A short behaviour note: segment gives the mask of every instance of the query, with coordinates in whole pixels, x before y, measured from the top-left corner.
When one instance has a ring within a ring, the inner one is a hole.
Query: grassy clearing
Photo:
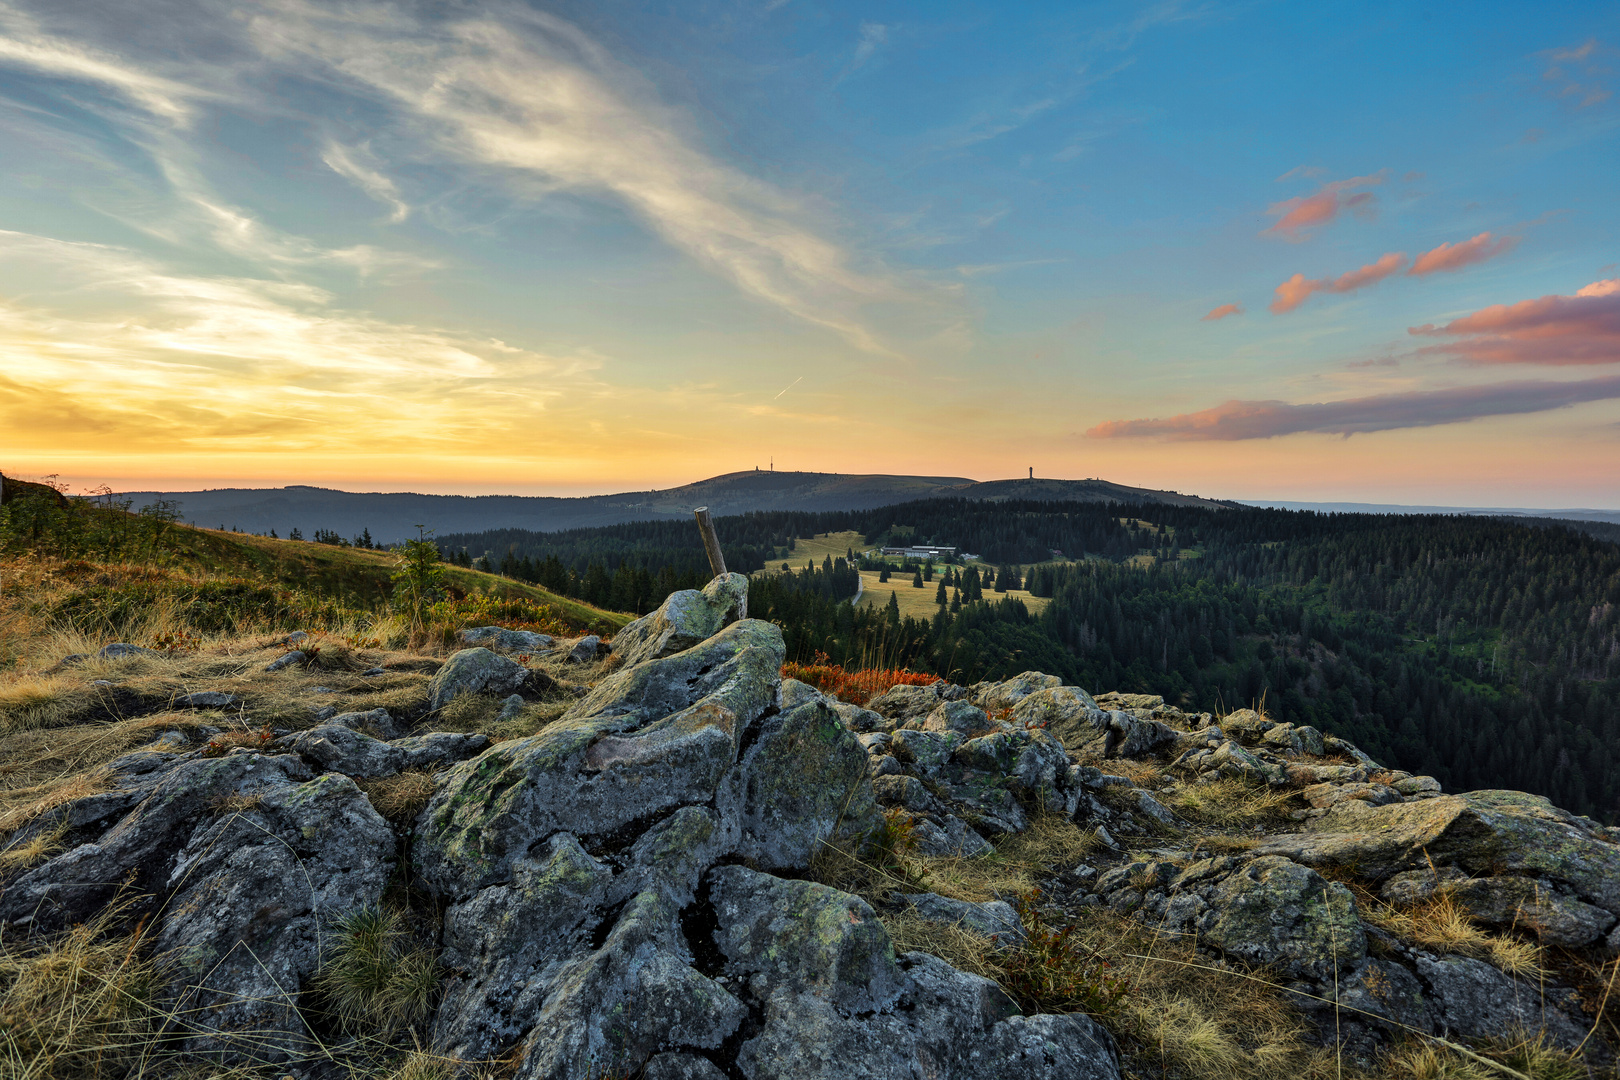
[[[924,583],[922,588],[913,587],[911,575],[894,571],[889,582],[879,582],[879,571],[861,571],[863,590],[859,603],[863,606],[887,606],[891,590],[895,594],[901,617],[931,619],[939,608],[935,602],[938,583],[938,571],[936,567],[935,581]],[[1038,597],[1025,590],[1009,590],[1003,593],[994,592],[987,585],[984,590],[984,600],[993,603],[1004,598],[1020,599],[1032,614],[1039,614],[1050,602],[1050,598]]]

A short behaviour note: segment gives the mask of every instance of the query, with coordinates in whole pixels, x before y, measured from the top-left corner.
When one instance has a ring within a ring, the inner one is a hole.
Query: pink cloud
[[[1518,242],[1517,236],[1494,237],[1487,231],[1457,244],[1443,243],[1433,249],[1418,256],[1408,271],[1409,276],[1420,276],[1441,271],[1456,271],[1474,263],[1482,262],[1511,250]]]
[[[1571,296],[1551,295],[1507,305],[1493,305],[1438,327],[1432,324],[1409,328],[1413,336],[1447,337],[1455,340],[1419,349],[1419,353],[1444,355],[1478,364],[1523,363],[1545,365],[1578,365],[1620,363],[1620,279],[1609,279],[1588,284]]]
[[[1548,58],[1549,64],[1541,77],[1551,87],[1555,87],[1554,96],[1563,99],[1576,99],[1575,108],[1584,109],[1607,101],[1612,95],[1611,90],[1602,83],[1613,74],[1612,69],[1607,61],[1617,50],[1600,44],[1595,38],[1591,38],[1576,48],[1547,50],[1540,54]]]
[[[1274,289],[1276,297],[1269,308],[1275,315],[1295,310],[1316,292],[1348,293],[1374,284],[1396,273],[1405,264],[1405,253],[1391,252],[1383,255],[1375,262],[1343,274],[1335,279],[1308,279],[1297,273]]]
[[[1397,272],[1406,261],[1405,253],[1391,252],[1383,255],[1377,261],[1342,275],[1329,286],[1329,291],[1338,292],[1350,292],[1376,283]]]
[[[1324,284],[1322,281],[1306,279],[1302,273],[1297,273],[1289,279],[1277,286],[1275,290],[1276,299],[1270,305],[1271,313],[1282,314],[1297,308]]]
[[[1236,303],[1227,303],[1212,309],[1209,313],[1202,317],[1200,321],[1217,321],[1229,316],[1244,314],[1244,309]]]
[[[1267,213],[1279,219],[1261,235],[1275,235],[1295,241],[1307,238],[1307,231],[1335,220],[1341,209],[1366,212],[1371,210],[1375,197],[1371,192],[1354,190],[1383,183],[1388,173],[1385,169],[1379,173],[1326,183],[1316,194],[1284,200],[1268,207]]]
[[[1280,401],[1229,401],[1209,409],[1163,418],[1111,421],[1096,425],[1085,434],[1100,439],[1157,437],[1173,441],[1234,441],[1270,438],[1303,432],[1345,435],[1456,423],[1491,416],[1541,412],[1587,402],[1620,398],[1620,375],[1571,382],[1525,381],[1421,391],[1407,391],[1333,402],[1296,404]]]

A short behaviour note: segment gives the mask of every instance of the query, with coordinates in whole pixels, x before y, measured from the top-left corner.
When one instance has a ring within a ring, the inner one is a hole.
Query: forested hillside
[[[1159,693],[1184,707],[1220,711],[1260,702],[1276,717],[1339,732],[1395,766],[1438,776],[1448,788],[1507,787],[1542,792],[1564,806],[1613,821],[1620,813],[1620,546],[1560,525],[1477,517],[1326,514],[1292,511],[933,500],[849,513],[748,515],[717,520],[729,566],[747,571],[788,560],[796,574],[756,580],[751,607],[786,628],[791,656],[807,659],[819,651],[844,664],[906,666],[969,682],[1032,668],[1061,674],[1086,686]],[[441,538],[452,558],[488,554],[496,569],[606,606],[645,611],[669,590],[706,580],[707,570],[694,526],[661,521],[554,534],[510,532]],[[791,552],[797,538],[852,528],[868,541],[952,544],[993,564],[1023,564],[1030,590],[1053,601],[1038,617],[988,589],[975,601],[953,586],[935,618],[925,622],[847,603],[854,574],[832,563],[807,570]]]

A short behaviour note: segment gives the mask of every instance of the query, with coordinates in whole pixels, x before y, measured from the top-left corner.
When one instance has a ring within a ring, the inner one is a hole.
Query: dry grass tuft
[[[412,770],[387,777],[357,782],[377,812],[387,820],[397,825],[402,825],[414,819],[431,798],[436,787],[433,777],[426,771]]]
[[[378,1080],[452,1080],[462,1066],[462,1062],[418,1050],[413,1050],[401,1058],[395,1066],[381,1076]]]
[[[1497,1080],[1516,1074],[1536,1080],[1587,1080],[1591,1074],[1585,1064],[1574,1054],[1549,1046],[1544,1035],[1533,1038],[1499,1039],[1477,1047],[1473,1056],[1459,1052],[1454,1048],[1422,1040],[1413,1040],[1395,1048],[1383,1058],[1383,1063],[1391,1080]]]
[[[1282,822],[1295,799],[1293,792],[1250,783],[1240,778],[1226,778],[1214,781],[1188,784],[1178,789],[1169,799],[1170,808],[1193,823],[1220,829],[1236,829]]]
[[[0,790],[0,835],[8,835],[39,817],[78,799],[112,790],[111,774],[102,768],[87,773],[61,776],[38,785]]]
[[[45,861],[62,849],[62,842],[68,831],[68,824],[64,821],[51,828],[41,830],[26,840],[0,850],[0,874],[28,869]]]
[[[924,952],[940,958],[958,969],[1000,982],[1005,978],[1005,969],[997,959],[1006,950],[989,937],[960,925],[922,919],[911,909],[898,914],[881,916],[881,920],[891,937],[897,954],[912,951]]]
[[[158,1015],[150,1001],[156,978],[151,963],[140,956],[138,936],[113,935],[110,930],[122,913],[123,905],[111,905],[91,920],[48,943],[29,947],[0,946],[0,1072],[13,1080],[75,1080],[122,1075],[136,1067],[150,1049],[157,1030]]]
[[[1490,933],[1473,920],[1469,912],[1450,895],[1443,892],[1430,899],[1411,906],[1392,905],[1374,896],[1364,888],[1352,885],[1362,918],[1388,932],[1435,952],[1461,955],[1488,961],[1510,975],[1534,979],[1545,974],[1542,950],[1531,942],[1512,936],[1501,936]]]
[[[7,685],[0,686],[0,735],[64,726],[90,709],[97,695],[96,688],[87,686],[88,676],[42,675],[23,677]]]
[[[263,802],[262,794],[234,794],[217,796],[210,802],[210,808],[215,815],[223,817],[232,814],[248,812],[258,808]]]

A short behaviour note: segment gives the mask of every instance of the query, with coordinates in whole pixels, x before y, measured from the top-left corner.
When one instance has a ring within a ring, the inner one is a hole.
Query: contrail
[[[802,375],[774,397],[773,400],[778,399],[790,389],[803,379]]]

